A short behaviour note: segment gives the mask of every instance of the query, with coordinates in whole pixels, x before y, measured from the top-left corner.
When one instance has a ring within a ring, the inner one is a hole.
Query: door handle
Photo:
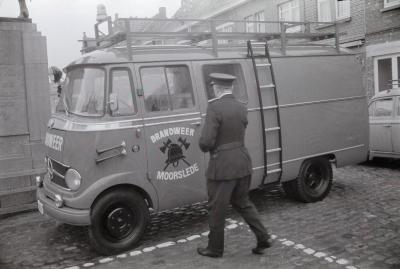
[[[196,126],[200,126],[201,125],[201,121],[197,121],[199,122],[194,122],[189,125]]]
[[[383,125],[383,127],[389,128],[393,126],[390,125]]]

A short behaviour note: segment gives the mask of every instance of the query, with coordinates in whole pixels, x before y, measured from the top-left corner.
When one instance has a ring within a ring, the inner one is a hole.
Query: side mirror
[[[116,93],[111,93],[109,96],[109,104],[108,102],[110,109],[110,111],[113,113],[117,111],[118,109],[118,97]]]
[[[63,72],[58,68],[54,66],[53,66],[49,68],[49,76],[50,76],[52,81],[55,83],[60,83],[63,75]]]

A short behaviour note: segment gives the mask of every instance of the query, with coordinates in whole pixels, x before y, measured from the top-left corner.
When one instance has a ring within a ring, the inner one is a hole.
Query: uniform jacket
[[[216,100],[209,102],[204,125],[201,136],[199,141],[199,145],[202,151],[210,153],[210,158],[208,168],[206,172],[206,178],[216,180],[227,180],[240,178],[252,174],[252,165],[250,156],[244,145],[245,130],[248,124],[247,115],[247,109],[245,105],[236,100],[232,94],[227,94]]]

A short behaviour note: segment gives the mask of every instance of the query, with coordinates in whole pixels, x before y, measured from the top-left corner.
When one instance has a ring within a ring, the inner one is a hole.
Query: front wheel
[[[89,238],[94,249],[98,252],[104,255],[112,255],[134,247],[140,240],[144,232],[149,219],[149,211],[146,203],[141,195],[136,192],[127,190],[118,189],[107,193],[100,198],[93,206],[91,214],[91,225],[89,229]]]
[[[288,196],[296,200],[307,203],[319,201],[324,199],[328,194],[331,188],[332,184],[332,168],[328,158],[320,158],[316,158],[305,160],[302,165],[300,169],[299,175],[297,179],[287,182],[283,182],[283,187]]]

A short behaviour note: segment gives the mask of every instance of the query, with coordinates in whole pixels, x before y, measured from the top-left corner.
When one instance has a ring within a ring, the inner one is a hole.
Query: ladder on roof
[[[264,170],[262,184],[263,186],[268,175],[277,174],[278,181],[280,181],[282,174],[282,135],[278,97],[276,83],[271,59],[267,42],[259,42],[255,43],[249,40],[247,43],[247,56],[252,59],[253,66],[257,88],[260,111],[262,131],[263,147]],[[259,45],[261,44],[265,46],[263,54],[255,54],[252,46],[256,44]],[[268,123],[266,120],[268,117]]]

